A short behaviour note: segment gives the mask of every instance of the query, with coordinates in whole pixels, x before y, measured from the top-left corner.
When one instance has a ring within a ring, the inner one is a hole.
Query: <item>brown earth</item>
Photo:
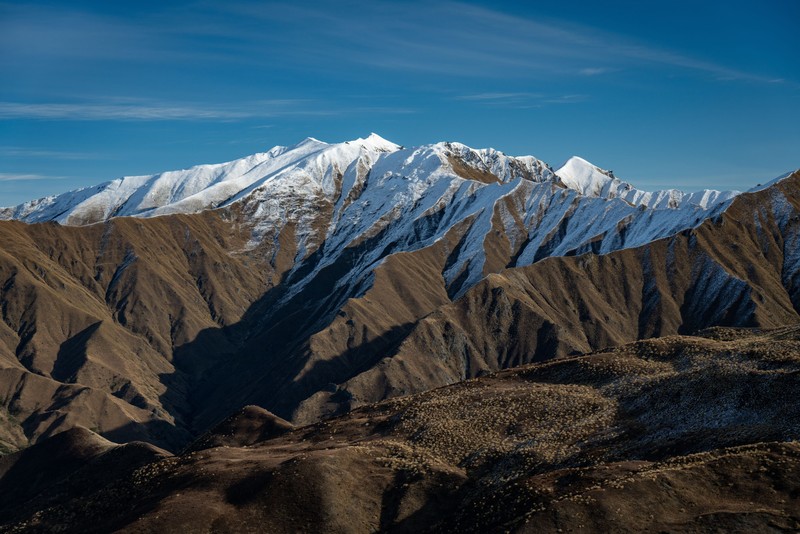
[[[143,466],[144,454],[127,446],[115,447],[83,430],[59,435],[4,458],[0,464],[0,495],[8,495],[21,476],[33,477],[35,470],[61,469],[58,482],[37,485],[34,499],[0,500],[1,532],[375,532],[500,532],[716,532],[795,531],[800,526],[800,378],[800,326],[772,329],[710,329],[696,337],[672,336],[638,342],[589,354],[520,367],[427,392],[360,407],[340,417],[294,430],[259,408],[246,408],[181,455],[165,457],[154,449]],[[266,438],[254,440],[262,423]],[[59,438],[70,447],[52,445]]]
[[[1,223],[0,228],[0,295],[2,318],[0,327],[0,446],[11,450],[65,429],[83,425],[117,441],[142,439],[164,446],[175,446],[189,438],[183,417],[190,409],[182,392],[189,380],[184,371],[174,369],[173,350],[194,340],[202,330],[237,323],[252,302],[269,288],[276,270],[247,254],[236,254],[249,236],[219,212],[208,212],[194,216],[145,219],[115,219],[106,223],[77,228],[48,224]],[[210,357],[233,350],[231,342],[219,338],[215,344],[194,350],[194,372],[201,372]]]
[[[311,247],[297,265],[292,224],[273,230],[255,250],[246,248],[251,235],[246,216],[231,209],[149,219],[122,218],[84,227],[2,222],[0,231],[0,450],[13,451],[69,428],[83,426],[117,442],[143,440],[175,451],[247,404],[257,404],[289,422],[304,424],[387,398],[422,391],[526,363],[587,352],[644,338],[691,332],[713,325],[772,327],[800,322],[800,274],[786,259],[797,250],[800,231],[800,172],[771,188],[738,197],[724,214],[668,239],[604,255],[577,249],[572,256],[547,259],[519,268],[515,259],[524,245],[521,207],[513,197],[496,206],[518,224],[504,229],[498,215],[484,245],[487,252],[486,278],[453,301],[462,281],[445,282],[445,275],[473,221],[467,219],[430,248],[388,255],[357,298],[336,286],[378,241],[370,237],[343,252],[336,263],[324,267],[295,298],[281,300],[291,285],[320,261],[320,249]],[[315,243],[321,247],[326,224],[319,222]],[[321,222],[328,216],[330,206],[319,206]],[[557,246],[558,231],[542,249]]]
[[[509,268],[488,276],[455,302],[445,301],[437,307],[418,307],[419,320],[407,323],[400,332],[382,329],[393,336],[382,357],[373,358],[369,367],[345,380],[302,401],[291,417],[297,421],[310,422],[319,416],[397,395],[420,392],[501,369],[555,357],[583,353],[646,338],[693,332],[715,325],[762,327],[776,327],[800,322],[800,273],[786,258],[796,255],[800,242],[800,172],[768,190],[739,196],[722,215],[704,222],[698,228],[643,246],[602,255],[588,254],[544,259],[530,266]],[[359,305],[372,311],[349,318],[351,331],[378,329],[371,318],[380,316],[378,309],[393,313],[395,287],[411,288],[422,280],[431,287],[444,287],[434,264],[414,261],[412,268],[391,271],[391,292],[379,277],[363,298],[351,300],[343,310]],[[344,353],[313,344],[314,339],[342,336],[339,318],[312,338],[309,360],[331,360]],[[269,397],[257,400],[269,406]]]

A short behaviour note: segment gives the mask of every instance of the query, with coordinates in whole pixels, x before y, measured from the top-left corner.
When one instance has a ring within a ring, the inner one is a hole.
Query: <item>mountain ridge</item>
[[[239,199],[248,192],[253,182],[268,176],[275,169],[259,169],[264,163],[287,154],[294,154],[289,163],[296,163],[323,150],[350,147],[360,147],[369,152],[396,152],[404,149],[372,132],[368,137],[336,144],[329,144],[310,137],[290,147],[276,146],[267,151],[223,163],[198,165],[181,171],[170,171],[151,175],[129,176],[61,194],[34,200],[13,207],[0,207],[0,218],[40,222],[50,220],[77,225],[97,222],[119,215],[146,216],[173,213],[191,213],[219,206]],[[560,181],[581,194],[599,196],[602,188],[614,189],[601,196],[608,198],[620,195],[617,190],[627,193],[626,199],[637,205],[643,203],[651,207],[676,207],[687,194],[705,208],[721,199],[726,200],[737,193],[710,191],[686,194],[672,190],[650,193],[636,189],[577,156],[567,161],[559,170],[564,174]],[[492,149],[473,149],[460,143],[441,142],[416,148],[411,151],[435,147],[454,147],[462,153],[469,152],[479,160],[484,156],[498,154],[517,165],[529,163],[553,169],[532,156],[511,157]],[[70,216],[64,214],[100,195],[92,204],[91,209],[101,211]],[[345,167],[354,159],[351,154],[339,163]],[[219,191],[205,191],[223,185],[229,185]],[[674,206],[662,200],[669,195]],[[164,189],[170,189],[172,194],[165,196]],[[508,181],[508,176],[501,176],[500,181]]]
[[[116,441],[145,440],[173,451],[243,406],[255,403],[294,423],[313,421],[382,398],[421,391],[497,369],[637,339],[721,324],[740,325],[796,320],[798,262],[791,253],[797,240],[795,176],[788,176],[759,193],[711,198],[706,210],[688,200],[666,208],[635,205],[625,198],[588,196],[565,186],[558,174],[534,157],[512,158],[492,149],[475,150],[454,142],[403,150],[375,136],[331,146],[312,138],[300,143],[299,161],[282,148],[254,166],[272,165],[270,174],[243,178],[247,193],[216,208],[154,217],[117,217],[85,226],[0,221],[0,299],[3,303],[0,325],[0,439],[11,451],[79,424]],[[736,246],[755,268],[730,264],[721,248]],[[741,235],[702,228],[740,225]],[[603,184],[632,191],[602,172]],[[199,183],[227,183],[207,172]],[[660,280],[653,288],[641,283],[655,272]],[[228,177],[235,182],[247,173],[241,169]],[[130,204],[140,206],[147,196],[144,192]],[[627,314],[613,310],[636,302]],[[694,319],[708,312],[708,322]]]

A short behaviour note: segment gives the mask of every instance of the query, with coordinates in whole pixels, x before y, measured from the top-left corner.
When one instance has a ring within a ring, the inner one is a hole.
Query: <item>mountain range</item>
[[[371,409],[395,414],[438,393],[459,404],[459,387],[499,389],[496,406],[505,406],[505,388],[528,388],[498,371],[534,364],[563,366],[562,380],[603,390],[608,379],[601,371],[586,379],[570,362],[607,362],[620,384],[662,372],[650,357],[621,357],[618,367],[612,349],[640,340],[701,333],[712,327],[785,328],[800,321],[800,171],[791,172],[746,192],[645,192],[576,156],[556,170],[533,156],[516,157],[448,142],[407,149],[375,135],[333,145],[311,138],[231,162],[145,176],[129,177],[0,210],[0,449],[10,453],[4,470],[21,469],[53,440],[67,440],[79,458],[135,455],[130,466],[179,464],[248,427],[249,439],[230,446],[296,447],[270,441],[285,435],[319,437],[320,420],[346,427],[361,416],[368,425],[386,424]],[[522,462],[506,448],[475,464],[477,471],[458,474],[486,444],[469,442],[463,455],[443,453],[425,484],[453,484],[443,502],[463,503],[465,488],[484,485],[497,465]],[[565,451],[600,428],[558,442],[549,470],[636,458],[667,461],[667,439],[641,446],[615,441],[618,453],[578,458]],[[681,454],[797,438],[798,428],[793,419],[780,431],[739,439],[709,438],[703,447],[679,446]],[[420,448],[416,434],[391,431],[398,423],[394,421],[379,435],[413,456],[434,454],[450,438],[437,434],[430,449]],[[368,528],[418,524],[400,521],[403,497],[398,509]],[[366,436],[349,430],[343,445],[346,456]],[[751,454],[795,455],[796,451],[770,445]],[[755,368],[775,370],[772,355],[757,353]],[[672,360],[680,381],[694,376]],[[248,482],[267,492],[273,473],[262,482]],[[230,417],[249,405],[245,423]],[[623,403],[618,390],[598,396]],[[692,348],[707,342],[674,337]],[[417,499],[434,498],[427,485]],[[693,373],[709,373],[707,361]],[[703,432],[704,419],[691,432]]]

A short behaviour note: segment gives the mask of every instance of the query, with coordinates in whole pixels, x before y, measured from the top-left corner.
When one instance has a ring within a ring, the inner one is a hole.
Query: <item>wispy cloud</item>
[[[769,82],[770,78],[757,74],[743,71],[712,62],[690,57],[665,50],[622,42],[618,42],[609,50],[624,58],[649,64],[664,65],[711,74],[720,80],[740,80],[753,81],[765,83]]]
[[[520,109],[524,109],[542,107],[548,104],[567,104],[583,102],[588,100],[588,96],[579,94],[559,95],[547,95],[539,93],[532,93],[521,92],[517,93],[481,93],[456,96],[457,100],[469,101],[488,106],[505,107],[510,107]]]
[[[85,120],[89,121],[108,120],[163,121],[168,120],[237,120],[284,116],[328,116],[340,113],[336,110],[300,106],[309,102],[305,100],[272,100],[256,102],[240,107],[175,105],[167,103],[38,103],[0,102],[0,119],[18,119]]]
[[[0,173],[0,182],[25,182],[30,181],[53,180],[59,180],[69,178],[64,176],[52,176],[37,174],[8,173],[7,173]]]
[[[461,100],[476,101],[513,101],[527,99],[541,98],[543,95],[537,93],[519,92],[509,92],[505,93],[501,92],[490,92],[486,93],[481,93],[457,96],[457,99]]]
[[[312,6],[241,1],[228,3],[220,10],[267,24],[281,24],[291,29],[299,21],[327,44],[323,48],[312,38],[283,49],[281,53],[295,62],[321,61],[330,65],[354,62],[385,70],[430,72],[435,75],[454,75],[487,78],[523,78],[547,76],[595,76],[619,70],[650,65],[686,69],[713,75],[720,78],[767,82],[775,78],[743,71],[699,58],[691,57],[637,41],[619,33],[564,21],[518,16],[497,10],[457,1],[425,5],[425,9],[414,9],[407,5],[378,0],[365,4],[344,2],[333,11]],[[263,37],[254,37],[237,30],[238,45],[264,47]]]
[[[601,67],[587,67],[579,70],[579,74],[586,76],[595,76],[608,73],[613,71],[614,69],[607,68]]]
[[[0,18],[0,48],[5,52],[0,60],[21,66],[32,59],[51,67],[63,59],[81,62],[100,61],[165,63],[174,62],[179,69],[188,63],[247,63],[274,68],[295,68],[299,66],[321,72],[335,72],[343,66],[355,64],[384,71],[423,72],[436,76],[459,76],[485,78],[525,78],[595,76],[616,70],[655,65],[712,74],[718,78],[770,82],[778,78],[744,71],[703,58],[691,57],[600,28],[565,21],[513,15],[499,10],[456,1],[414,5],[378,0],[367,3],[344,1],[331,6],[235,0],[221,4],[198,2],[191,11],[152,10],[131,20],[72,7],[6,6],[6,15]],[[184,117],[197,114],[197,110],[178,109],[152,112]],[[238,112],[211,110],[217,116]]]
[[[100,159],[103,157],[99,154],[84,152],[60,151],[32,148],[13,146],[0,146],[0,157],[17,158],[38,158],[64,160],[85,160]]]
[[[584,102],[589,99],[587,95],[575,94],[568,95],[563,95],[555,97],[545,99],[544,102],[552,104],[573,104],[577,103]]]

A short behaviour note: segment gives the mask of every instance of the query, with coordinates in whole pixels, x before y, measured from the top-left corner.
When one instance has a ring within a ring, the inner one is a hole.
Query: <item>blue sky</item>
[[[230,160],[310,136],[333,142],[365,136],[373,131],[406,147],[449,139],[477,147],[491,146],[513,155],[532,154],[556,167],[574,153],[645,189],[747,188],[800,166],[800,2],[785,0],[683,2],[598,1],[522,2],[314,2],[292,3],[246,1],[77,1],[0,3],[0,206],[128,175],[144,174]]]

